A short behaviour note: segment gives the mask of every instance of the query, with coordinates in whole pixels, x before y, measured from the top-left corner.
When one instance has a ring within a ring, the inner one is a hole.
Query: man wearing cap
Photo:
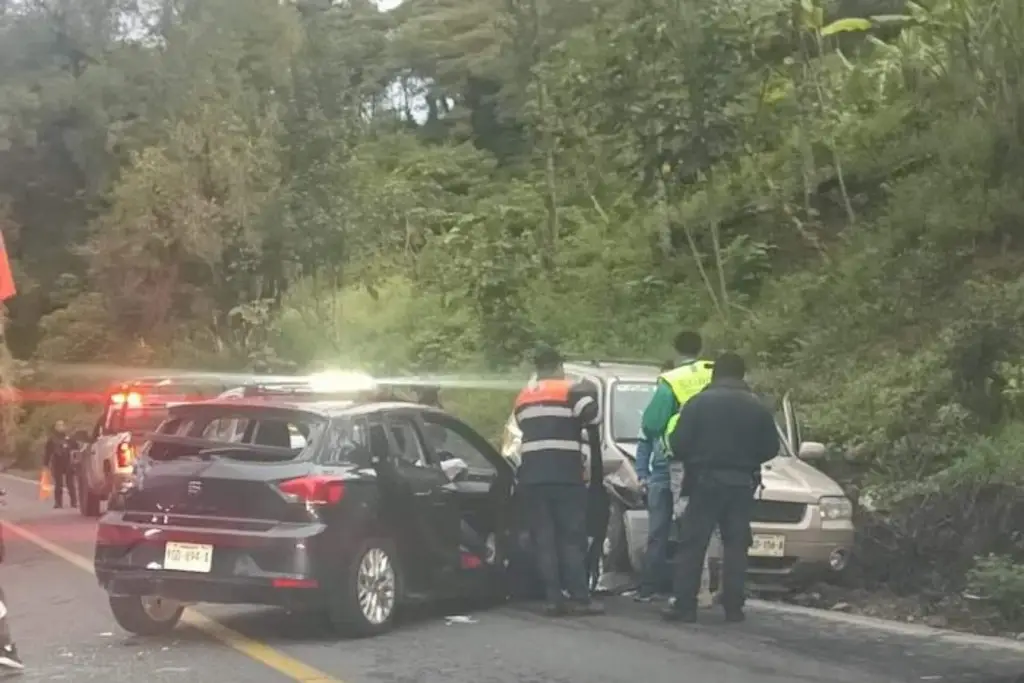
[[[552,347],[542,346],[535,353],[536,380],[521,391],[515,402],[514,417],[522,434],[518,483],[528,508],[540,573],[544,583],[547,603],[544,611],[551,616],[601,613],[603,608],[590,600],[586,563],[587,547],[587,508],[588,498],[586,482],[591,457],[601,458],[599,444],[594,442],[600,417],[597,392],[594,386],[585,382],[574,383],[565,377],[560,354]],[[584,443],[583,433],[588,433],[590,443]],[[563,587],[570,596],[566,602]]]

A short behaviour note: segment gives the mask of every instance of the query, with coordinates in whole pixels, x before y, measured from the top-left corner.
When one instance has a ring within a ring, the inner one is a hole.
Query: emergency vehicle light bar
[[[564,356],[564,362],[584,363],[595,367],[599,367],[605,364],[620,365],[635,365],[661,367],[665,360],[657,361],[649,359],[623,358],[597,358],[590,356]]]

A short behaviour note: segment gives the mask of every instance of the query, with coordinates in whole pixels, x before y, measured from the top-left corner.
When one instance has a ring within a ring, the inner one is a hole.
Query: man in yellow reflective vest
[[[648,514],[648,540],[641,587],[635,599],[646,603],[671,583],[667,559],[667,551],[674,505],[668,456],[667,438],[676,425],[681,407],[710,383],[713,364],[699,359],[702,348],[702,339],[696,332],[684,331],[676,336],[674,345],[678,358],[676,366],[660,375],[655,392],[642,417],[643,440],[652,446],[649,457],[641,458],[638,446],[637,475],[647,492]]]

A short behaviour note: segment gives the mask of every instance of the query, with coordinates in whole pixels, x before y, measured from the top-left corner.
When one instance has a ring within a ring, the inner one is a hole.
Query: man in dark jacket
[[[602,607],[590,600],[586,562],[588,489],[585,482],[590,473],[590,458],[601,458],[599,442],[584,443],[582,436],[585,431],[592,442],[596,435],[600,417],[596,387],[586,382],[572,382],[565,377],[561,357],[555,349],[543,345],[535,355],[537,379],[521,391],[515,402],[514,418],[522,434],[518,483],[526,503],[540,571],[545,587],[547,600],[546,611],[551,616],[601,613]],[[569,603],[564,600],[562,587],[569,593]]]
[[[689,622],[696,621],[698,595],[704,559],[714,528],[719,526],[723,547],[722,604],[729,622],[743,621],[747,556],[752,539],[750,527],[755,493],[760,484],[761,465],[777,455],[779,447],[778,433],[772,413],[761,402],[744,380],[745,366],[743,358],[727,352],[716,361],[711,383],[682,407],[678,424],[668,438],[674,457],[683,463],[685,470],[683,495],[688,495],[688,502],[681,522],[674,604],[664,613],[667,620]]]
[[[63,490],[67,488],[70,501],[72,507],[77,507],[77,491],[74,478],[74,465],[72,456],[75,449],[73,443],[68,434],[63,420],[57,420],[54,425],[52,433],[45,445],[43,466],[49,468],[53,482],[54,500],[54,508],[63,508]]]

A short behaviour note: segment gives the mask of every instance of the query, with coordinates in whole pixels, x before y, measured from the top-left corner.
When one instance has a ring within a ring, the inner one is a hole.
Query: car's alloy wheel
[[[184,606],[180,602],[154,596],[109,596],[109,603],[115,619],[120,626],[131,633],[147,636],[163,635],[173,630],[183,616]]]
[[[363,616],[372,625],[379,626],[387,622],[393,613],[396,601],[397,581],[395,570],[388,554],[382,548],[370,547],[362,557],[357,571],[356,586],[358,602]]]
[[[402,592],[402,572],[396,561],[397,555],[391,540],[380,538],[369,538],[353,548],[353,552],[345,557],[343,568],[338,581],[328,587],[328,617],[334,628],[343,635],[358,637],[369,636],[384,632],[390,629],[401,600]]]

